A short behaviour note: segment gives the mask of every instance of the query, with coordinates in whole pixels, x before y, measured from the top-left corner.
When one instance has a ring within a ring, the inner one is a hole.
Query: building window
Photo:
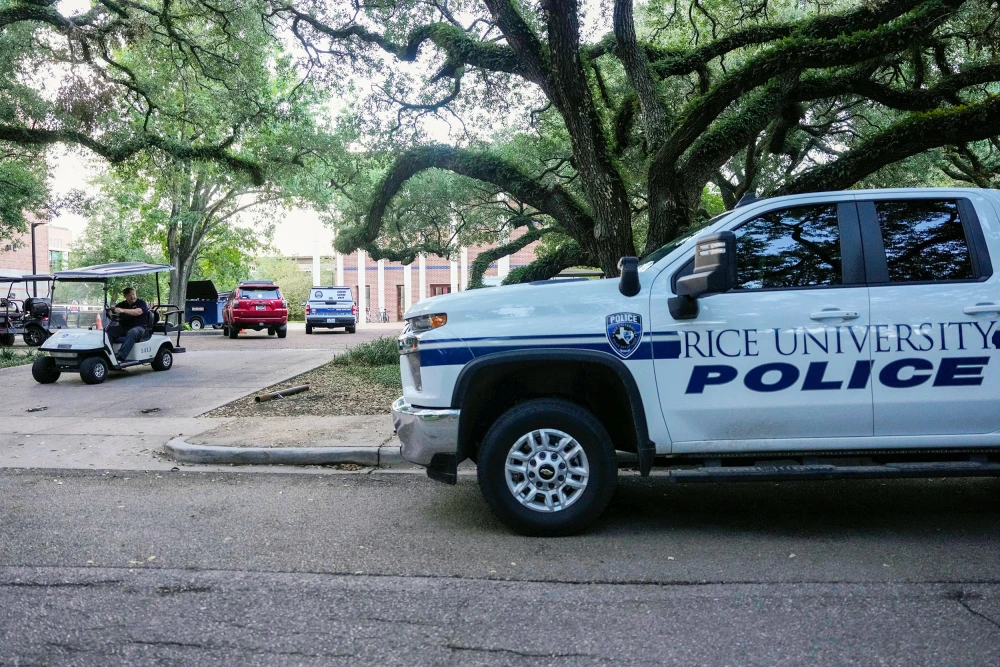
[[[50,250],[49,253],[49,271],[53,272],[65,270],[66,258],[67,252]]]
[[[405,310],[405,285],[396,285],[397,309],[397,321],[402,321]]]
[[[450,284],[430,284],[431,296],[437,296],[450,293],[451,288]]]

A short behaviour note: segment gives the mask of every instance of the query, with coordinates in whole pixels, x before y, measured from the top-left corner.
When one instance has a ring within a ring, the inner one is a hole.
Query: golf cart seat
[[[48,298],[38,297],[28,297],[24,302],[24,312],[32,317],[39,319],[44,319],[49,317],[50,311],[50,304]]]

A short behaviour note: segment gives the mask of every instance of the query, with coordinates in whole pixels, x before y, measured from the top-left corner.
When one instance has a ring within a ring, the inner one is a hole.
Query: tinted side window
[[[796,287],[838,285],[842,283],[840,237],[836,203],[828,205],[799,207],[769,212],[751,220],[734,230],[737,237],[737,289],[791,288]]]
[[[969,249],[957,203],[953,201],[913,200],[909,201],[885,201],[875,202],[886,252],[890,282],[907,282],[953,280],[966,280],[975,278]]]

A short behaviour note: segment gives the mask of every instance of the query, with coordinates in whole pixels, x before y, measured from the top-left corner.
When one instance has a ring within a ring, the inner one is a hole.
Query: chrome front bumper
[[[391,410],[394,425],[401,443],[401,454],[406,460],[425,467],[430,465],[435,455],[439,454],[457,456],[460,409],[435,409],[414,407],[406,403],[405,399],[401,397],[393,403]]]

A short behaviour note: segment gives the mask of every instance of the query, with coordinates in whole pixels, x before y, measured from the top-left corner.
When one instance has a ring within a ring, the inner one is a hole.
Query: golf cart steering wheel
[[[118,314],[114,313],[114,306],[109,307],[105,308],[105,316],[107,320],[113,322],[117,322],[119,318]]]

